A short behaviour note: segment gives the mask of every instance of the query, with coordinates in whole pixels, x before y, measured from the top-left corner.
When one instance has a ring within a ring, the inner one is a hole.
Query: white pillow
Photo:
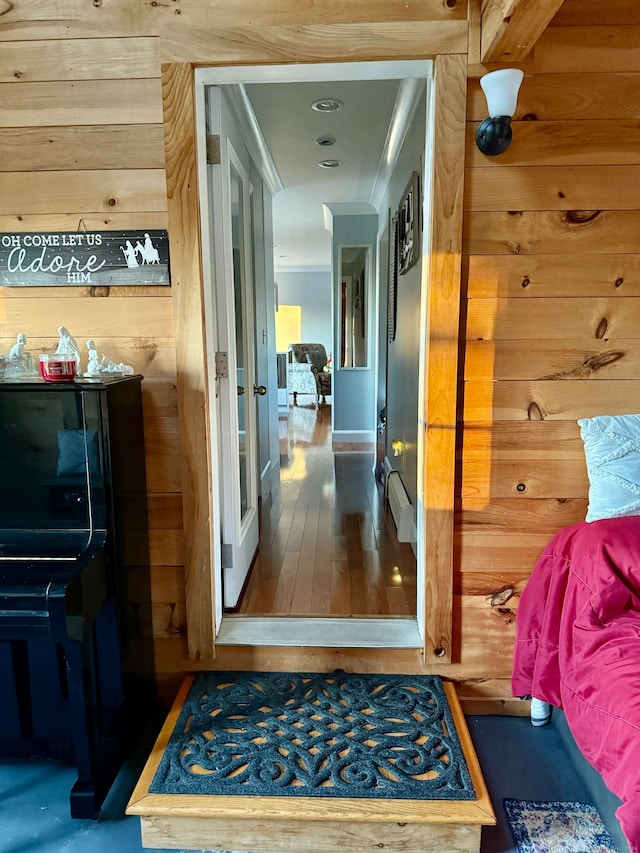
[[[584,445],[589,483],[589,502],[586,521],[590,522],[598,519],[640,515],[640,414],[614,416],[605,415],[577,420]]]

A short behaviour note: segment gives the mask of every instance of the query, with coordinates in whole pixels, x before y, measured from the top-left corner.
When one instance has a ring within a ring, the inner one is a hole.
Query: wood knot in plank
[[[564,212],[562,217],[564,222],[571,225],[578,225],[592,222],[600,216],[601,211],[575,210],[569,210]]]
[[[89,295],[92,297],[101,297],[106,298],[110,296],[110,287],[106,286],[93,286],[90,288]]]
[[[515,586],[511,585],[507,585],[493,593],[488,599],[488,604],[492,607],[503,607],[515,593]]]
[[[614,285],[614,287],[618,288],[622,286],[624,279],[623,277],[619,277],[615,280]]]
[[[590,373],[594,373],[617,362],[625,356],[624,351],[607,351],[607,352],[596,354],[585,360],[582,366],[587,371]]]
[[[569,370],[553,374],[543,377],[544,380],[560,380],[574,378],[587,378],[598,371],[615,363],[625,356],[625,352],[621,351],[606,351],[608,352],[598,353],[588,357],[579,365]]]
[[[596,329],[595,336],[598,339],[603,339],[607,333],[608,327],[608,323],[607,319],[603,317],[600,321]]]
[[[498,607],[491,611],[493,613],[497,613],[502,619],[506,625],[510,625],[515,622],[516,612],[514,609],[503,607]]]
[[[132,342],[134,349],[144,351],[148,364],[155,358],[158,353],[158,347],[157,342],[150,338],[139,338],[134,338]]]
[[[544,420],[544,415],[540,406],[537,402],[533,401],[528,405],[527,414],[528,420],[534,421],[538,421]]]

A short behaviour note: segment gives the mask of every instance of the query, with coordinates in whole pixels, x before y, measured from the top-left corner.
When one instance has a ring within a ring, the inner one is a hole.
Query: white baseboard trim
[[[332,430],[332,444],[334,451],[339,450],[371,452],[376,450],[376,430],[361,430],[357,431],[339,430]]]

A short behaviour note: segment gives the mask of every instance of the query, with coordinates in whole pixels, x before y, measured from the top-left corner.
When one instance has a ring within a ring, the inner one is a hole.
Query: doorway
[[[233,85],[257,82],[267,76],[272,80],[281,75],[282,80],[300,79],[304,80],[305,76],[314,79],[323,79],[327,81],[338,79],[348,70],[357,79],[375,78],[385,73],[391,77],[404,78],[409,72],[416,73],[416,65],[420,66],[424,78],[428,78],[430,63],[367,63],[360,67],[355,64],[347,66],[331,66],[289,67],[284,69],[270,68],[266,76],[267,69],[262,68],[256,69],[205,69],[197,73],[202,76],[200,81],[204,87],[211,85]],[[369,478],[373,481],[372,475],[376,460],[363,453],[345,451],[342,447],[339,456],[334,455],[330,426],[335,426],[336,405],[333,399],[323,411],[320,406],[313,404],[309,406],[297,406],[298,411],[288,412],[288,416],[295,417],[299,421],[311,411],[313,423],[311,430],[311,434],[321,434],[324,427],[324,438],[317,442],[316,449],[329,447],[329,454],[333,460],[334,480],[338,480],[338,468],[343,471],[348,458],[352,468],[351,481],[358,475],[353,473],[363,466],[358,464],[358,455],[360,463],[364,462],[368,468]],[[260,644],[259,629],[257,623],[256,616],[247,616],[240,620],[235,617],[223,616],[221,607],[217,601],[216,611],[217,615],[217,628],[222,630],[218,637],[218,642],[227,642],[242,641]],[[375,640],[367,644],[378,646],[390,646],[388,632],[390,619],[384,617],[398,614],[389,614],[389,605],[385,607],[377,606],[373,607],[373,615],[380,618],[369,620],[368,628],[374,630],[379,629]],[[305,612],[297,615],[307,615],[311,614],[317,617],[320,624],[316,625],[318,635],[317,640],[317,645],[326,645],[330,619],[317,615],[326,612],[333,616],[331,608],[312,606]],[[408,623],[406,627],[411,629],[406,636],[411,635],[411,639],[407,643],[413,646],[419,646],[421,642],[418,627],[423,621],[419,612],[422,605],[419,600],[412,608],[413,610],[408,619],[399,621]],[[420,527],[420,513],[417,513],[416,550],[418,554],[418,575],[423,571],[422,562],[420,553],[422,537]],[[419,455],[419,443],[417,439],[417,425],[418,421],[416,400],[412,413],[414,428],[412,443],[413,452]],[[380,281],[385,281],[384,271],[378,270],[371,301],[372,305],[380,303],[380,294],[377,289]],[[349,375],[345,372],[345,379],[351,382],[347,389],[354,387],[354,381],[360,378],[357,372],[369,369],[365,367],[352,367],[353,374]],[[372,350],[373,357],[369,367],[374,377],[379,367],[376,346]],[[266,505],[273,507],[278,496],[274,487],[266,493]],[[279,629],[275,624],[270,624],[269,629],[269,644],[273,642]],[[216,396],[216,405],[211,417],[220,418],[220,396]],[[301,435],[301,423],[292,423],[292,427],[297,436]],[[308,640],[310,626],[308,617],[306,621],[305,639]],[[415,362],[420,362],[422,358],[421,354],[413,352],[413,357]],[[343,639],[338,645],[351,645],[352,643]],[[273,376],[276,364],[269,378],[269,384],[273,383]],[[374,422],[372,431],[374,440],[377,424]],[[354,583],[354,594],[357,599],[357,583]],[[358,637],[353,636],[353,644],[358,645]],[[294,640],[293,644],[297,644],[294,634],[290,634],[290,638]],[[262,609],[259,605],[253,614],[257,614]],[[290,620],[285,630],[290,630],[292,626]],[[338,215],[347,215],[345,211],[339,210]],[[216,331],[214,327],[212,337],[216,337]],[[400,68],[392,68],[388,66],[404,66]],[[302,450],[297,456],[305,456]],[[265,278],[268,278],[269,272],[267,268]],[[371,403],[371,409],[374,410],[375,403]],[[280,436],[278,436],[278,450],[280,445]],[[246,613],[249,608],[247,604],[244,608]],[[220,458],[224,458],[224,447]],[[225,494],[224,487],[219,492]],[[301,441],[309,443],[308,438]],[[265,493],[263,489],[263,503],[265,497]],[[270,472],[273,479],[274,470]],[[370,611],[364,615],[372,615]],[[388,223],[384,222],[385,230]],[[352,430],[354,435],[358,430]],[[261,382],[258,374],[257,381]],[[385,66],[384,73],[381,66]],[[341,364],[343,369],[347,365]],[[291,614],[296,610],[289,610]],[[382,613],[375,612],[382,609]],[[253,619],[253,626],[249,623]],[[219,386],[216,390],[219,394]],[[312,598],[315,593],[311,592]],[[218,344],[216,340],[214,347]],[[236,640],[231,639],[232,635]]]

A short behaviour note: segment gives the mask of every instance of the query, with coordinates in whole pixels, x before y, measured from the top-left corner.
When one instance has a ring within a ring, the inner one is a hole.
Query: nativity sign
[[[167,230],[97,232],[93,231],[63,232],[0,233],[0,286],[62,286],[85,285],[98,286],[121,285],[170,285],[168,238]]]

